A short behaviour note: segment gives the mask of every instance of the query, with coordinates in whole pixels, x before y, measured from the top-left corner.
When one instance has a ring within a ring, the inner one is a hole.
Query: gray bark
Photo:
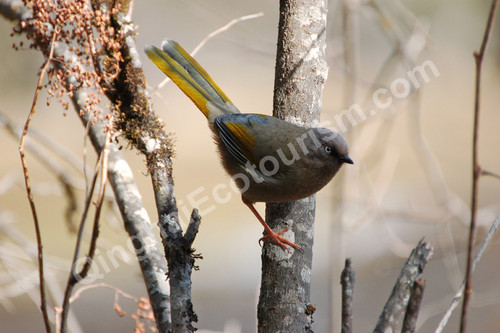
[[[258,310],[258,332],[312,332],[311,326],[314,307],[310,303],[310,294],[315,206],[315,195],[298,201],[280,204],[268,204],[266,210],[266,221],[273,230],[280,230],[288,226],[292,227],[284,236],[302,247],[302,252],[291,249],[287,252],[267,241],[262,252],[262,277]],[[297,124],[312,127],[318,125],[321,105],[322,90],[327,76],[327,66],[325,58],[327,1],[303,0],[281,0],[277,52],[274,104],[274,116]]]
[[[108,176],[123,219],[125,228],[135,248],[159,331],[166,332],[171,331],[171,312],[168,281],[166,281],[167,267],[166,262],[161,253],[147,213],[133,177],[133,174],[116,144],[110,142],[110,150],[108,170]],[[133,28],[126,26],[128,33],[121,51],[125,54],[126,62],[122,63],[122,70],[107,97],[116,105],[124,105],[121,109],[124,122],[120,124],[125,133],[129,113],[133,116],[142,115],[146,127],[135,138],[134,146],[147,156],[152,176],[159,216],[162,217],[176,211],[170,169],[165,167],[171,165],[169,147],[165,148],[168,136],[162,131],[162,125],[155,116],[144,88],[144,78],[140,64],[135,57],[136,53],[133,35]],[[9,19],[18,22],[30,16],[30,12],[21,1],[11,0],[1,0],[0,5],[0,14]],[[86,108],[87,93],[83,90],[73,91],[71,99],[85,127],[92,120],[88,113],[79,113]],[[103,149],[105,137],[104,129],[105,123],[101,121],[89,127],[89,137],[97,153]],[[55,55],[67,59],[71,58],[73,64],[78,64],[78,59],[63,43],[55,42]],[[188,237],[191,244],[199,224],[199,219],[194,218],[192,229],[184,238]],[[161,144],[151,144],[151,138],[156,138]],[[130,23],[114,22],[121,28]],[[148,144],[158,148],[152,151],[147,149]],[[66,84],[70,84],[74,77],[70,76]],[[135,112],[142,109],[142,113]]]
[[[421,279],[423,270],[425,266],[430,259],[433,253],[433,249],[431,245],[421,240],[417,246],[412,252],[402,269],[398,278],[394,286],[390,296],[385,305],[382,313],[373,332],[375,333],[394,332],[398,331],[397,327],[401,325],[401,319],[405,313],[413,286],[416,280]]]

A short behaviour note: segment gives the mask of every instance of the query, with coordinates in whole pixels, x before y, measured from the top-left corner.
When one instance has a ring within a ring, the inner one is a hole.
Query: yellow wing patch
[[[246,125],[238,123],[230,122],[225,122],[224,124],[231,132],[233,134],[237,144],[238,148],[245,156],[251,163],[254,163],[253,159],[253,151],[255,144],[255,137],[248,132]]]

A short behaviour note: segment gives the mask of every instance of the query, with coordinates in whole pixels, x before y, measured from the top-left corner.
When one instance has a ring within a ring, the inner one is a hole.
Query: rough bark
[[[385,305],[382,313],[373,332],[375,333],[394,332],[398,331],[397,327],[401,325],[401,320],[406,310],[413,286],[416,280],[421,279],[424,267],[430,259],[433,253],[433,249],[431,245],[421,240],[417,246],[412,252],[404,265],[394,286],[390,296]]]
[[[340,282],[342,286],[342,308],[341,333],[349,333],[353,332],[353,299],[355,279],[355,273],[352,267],[351,259],[347,258],[345,261],[345,266],[343,271],[341,275]]]
[[[283,235],[293,241],[302,248],[302,251],[284,251],[279,247],[266,243],[262,252],[262,278],[258,310],[258,332],[312,332],[311,326],[314,307],[310,303],[310,293],[315,205],[315,195],[298,201],[280,204],[268,204],[266,210],[266,222],[275,230],[280,230],[288,226],[292,229]],[[304,126],[318,126],[323,85],[327,76],[327,67],[325,59],[326,38],[325,37],[327,5],[326,1],[311,1],[281,0],[277,52],[274,104],[274,116]]]
[[[145,88],[145,81],[135,44],[135,29],[126,16],[120,13],[114,17],[111,23],[117,32],[122,31],[123,40],[119,42],[122,58],[118,74],[106,89],[106,95],[115,107],[118,115],[116,123],[124,135],[134,146],[146,156],[153,183],[159,218],[162,227],[168,219],[180,230],[173,191],[173,181],[171,175],[171,164],[172,148],[169,136],[163,130],[163,125],[152,110]],[[108,171],[108,176],[124,221],[124,225],[134,246],[155,316],[159,332],[169,332],[173,326],[177,328],[177,323],[171,324],[171,313],[168,282],[166,281],[167,265],[159,250],[149,217],[145,209],[131,171],[117,145],[111,142]],[[200,219],[195,213],[192,223],[184,236],[173,239],[163,239],[170,268],[180,266],[179,270],[184,270],[190,273],[194,260],[190,246],[196,234]],[[0,14],[16,22],[29,18],[31,14],[21,1],[0,0]],[[79,111],[86,110],[87,93],[84,89],[72,91],[70,96],[75,108],[85,126],[94,119],[88,113]],[[99,121],[89,128],[89,137],[98,154],[103,149],[105,137],[104,128],[107,122]],[[55,42],[54,55],[68,61],[77,66],[81,66],[77,57],[64,43]],[[180,318],[182,313],[193,309],[190,300],[183,303],[191,307],[186,310],[177,306],[176,299],[171,299],[175,304],[173,318]],[[177,257],[181,252],[188,256],[187,265],[173,265],[172,262],[178,262]],[[176,281],[177,274],[172,273],[170,281],[175,287],[182,285]],[[65,85],[69,86],[75,81],[75,76],[68,76]],[[123,12],[128,12],[128,2],[121,3]],[[195,318],[194,312],[188,319],[190,324]],[[181,281],[190,288],[190,280],[188,275],[188,281]],[[186,289],[172,293],[182,294]],[[171,236],[168,232],[161,236]],[[178,250],[172,252],[172,246]],[[179,277],[185,279],[185,274]]]

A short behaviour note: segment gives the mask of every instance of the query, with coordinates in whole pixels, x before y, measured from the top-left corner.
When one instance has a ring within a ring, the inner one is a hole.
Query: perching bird
[[[295,248],[300,248],[295,244],[281,236],[288,228],[280,232],[274,232],[266,223],[253,206],[254,202],[285,202],[305,198],[315,193],[328,184],[344,163],[354,164],[349,156],[347,143],[341,135],[325,128],[306,128],[270,116],[258,114],[242,114],[233,104],[202,67],[175,41],[167,40],[162,43],[161,50],[154,46],[146,46],[145,51],[149,58],[188,96],[207,118],[215,140],[223,166],[239,188],[243,200],[264,227],[267,234],[263,239],[271,239],[286,250],[286,244]]]

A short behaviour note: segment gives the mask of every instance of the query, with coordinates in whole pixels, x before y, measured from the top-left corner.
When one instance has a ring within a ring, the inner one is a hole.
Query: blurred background
[[[322,123],[341,132],[348,140],[355,165],[344,167],[336,179],[317,195],[317,207],[311,301],[316,307],[313,329],[318,332],[340,331],[340,274],[346,257],[352,258],[356,279],[354,298],[354,331],[372,331],[402,265],[422,237],[435,247],[435,255],[424,271],[426,286],[419,322],[419,332],[433,332],[462,282],[467,244],[471,182],[472,131],[474,98],[474,52],[480,46],[491,1],[351,1],[347,12],[339,1],[330,1],[327,33],[329,77],[323,93]],[[193,275],[193,302],[201,332],[256,332],[256,308],[260,279],[260,225],[235,193],[227,203],[216,202],[211,190],[217,185],[230,183],[219,163],[205,118],[171,82],[153,92],[165,76],[141,53],[154,107],[176,139],[175,179],[177,200],[184,222],[196,201],[204,220],[193,247],[204,256]],[[151,1],[135,3],[133,19],[137,27],[137,46],[140,51],[147,44],[159,45],[164,37],[174,39],[190,52],[213,31],[240,17],[261,12],[262,16],[237,23],[209,40],[195,56],[241,111],[271,114],[279,3],[265,0],[244,1],[205,0]],[[4,128],[5,120],[22,127],[30,109],[43,57],[25,47],[15,52],[11,46],[23,38],[10,36],[12,23],[0,19],[0,113],[4,116],[0,130],[0,319],[4,332],[43,332],[43,324],[38,301],[35,237],[31,214],[25,192],[17,141]],[[74,317],[71,326],[74,332],[125,332],[134,330],[135,301],[121,295],[117,301],[128,315],[120,318],[113,309],[115,293],[111,285],[136,298],[147,296],[139,269],[116,209],[110,204],[104,210],[97,262],[92,273],[93,288],[83,291],[72,306]],[[42,231],[50,294],[60,302],[76,238],[64,220],[65,198],[53,174],[28,151],[27,157]],[[55,99],[47,106],[45,91],[41,96],[31,128],[34,138],[37,131],[53,142],[76,167],[42,151],[66,170],[78,192],[80,206],[84,199],[83,159],[91,171],[96,159],[74,110],[65,111]],[[493,29],[483,68],[479,153],[480,165],[485,169],[500,175],[499,48],[500,24]],[[474,289],[469,318],[470,331],[491,332],[500,330],[500,287],[499,242],[496,234],[473,276]],[[479,183],[478,243],[482,240],[500,211],[500,180],[484,176]],[[157,219],[151,185],[143,158],[132,150],[124,148],[152,221]],[[425,62],[435,69],[403,98],[395,97],[406,87],[403,82],[413,83],[407,73]],[[392,101],[388,108],[373,108],[373,91],[385,86]],[[364,111],[349,121],[344,111],[356,103]],[[457,332],[460,308],[452,316],[445,332]],[[121,261],[111,260],[106,251],[119,249]],[[390,88],[392,82],[399,82],[394,93]],[[263,213],[264,204],[256,207]]]

